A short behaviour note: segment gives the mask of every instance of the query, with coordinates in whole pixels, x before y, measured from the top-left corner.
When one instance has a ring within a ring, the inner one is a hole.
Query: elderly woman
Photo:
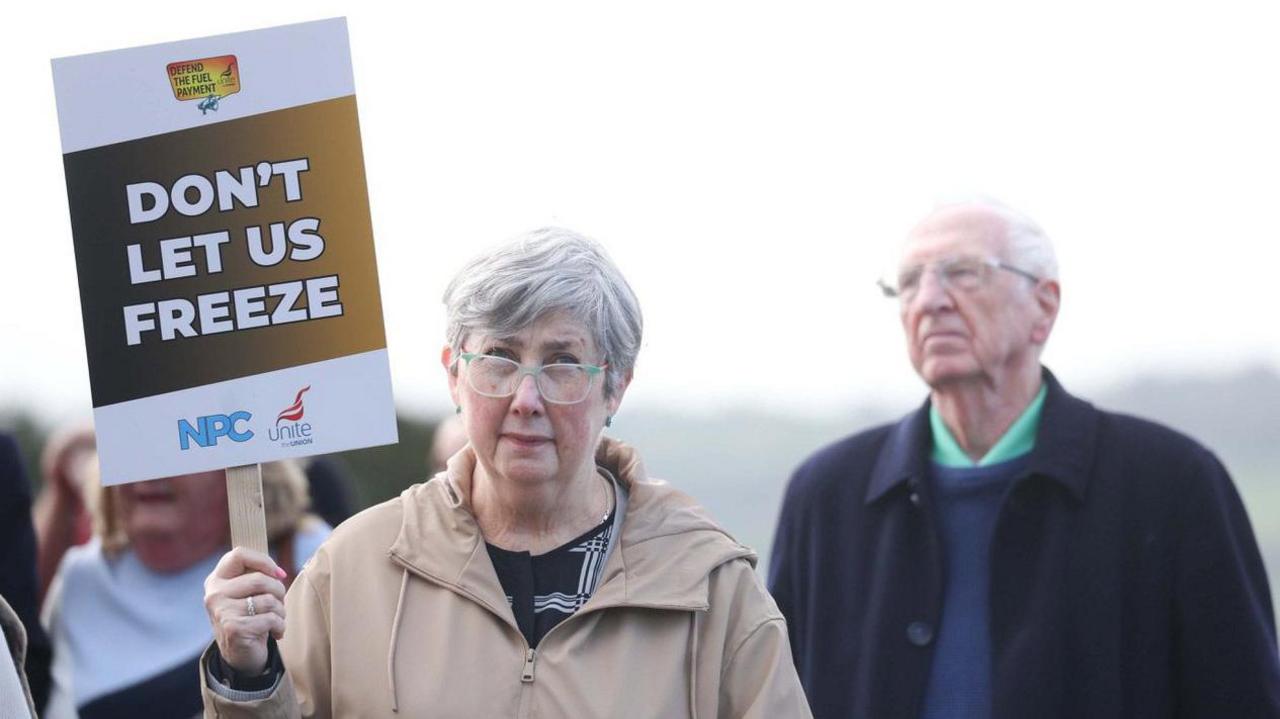
[[[225,478],[221,470],[98,488],[95,468],[87,486],[95,536],[89,543],[69,549],[62,559],[43,609],[53,644],[53,689],[43,716],[58,719],[66,717],[179,717],[199,715],[201,706],[200,690],[193,680],[201,653],[211,640],[211,631],[199,604],[204,581],[228,546],[228,513]],[[306,479],[294,462],[275,462],[262,465],[264,493],[272,549],[282,563],[305,561],[328,534],[330,528],[306,512]]]
[[[641,339],[641,310],[627,283],[597,244],[563,229],[533,233],[466,266],[445,292],[449,343],[441,354],[450,389],[470,441],[438,476],[344,522],[298,577],[286,599],[275,566],[263,556],[239,548],[225,556],[207,583],[206,604],[218,638],[205,660],[205,708],[218,716],[419,716],[473,718],[522,717],[806,717],[810,714],[795,674],[782,617],[753,571],[755,555],[728,536],[692,500],[664,483],[647,480],[635,452],[600,435],[618,409],[629,383]],[[284,637],[276,652],[268,637]]]

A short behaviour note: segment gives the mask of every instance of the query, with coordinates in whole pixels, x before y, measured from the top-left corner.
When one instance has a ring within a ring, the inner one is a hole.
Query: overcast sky
[[[421,3],[390,10],[371,3],[27,3],[6,21],[0,53],[5,79],[6,166],[0,181],[8,229],[0,278],[0,410],[36,406],[52,419],[90,413],[89,390],[49,59],[342,15],[348,19],[395,393],[401,407],[420,412],[445,412],[448,398],[438,360],[444,330],[440,296],[451,274],[472,254],[522,231],[548,224],[566,225],[604,242],[638,293],[646,316],[646,338],[627,405],[702,410],[727,404],[821,413],[869,401],[899,403],[923,394],[907,363],[895,309],[873,287],[902,235],[937,198],[978,192],[1000,198],[1040,221],[1057,244],[1062,272],[1064,308],[1044,360],[1073,388],[1095,388],[1143,373],[1223,372],[1258,363],[1280,369],[1276,199],[1280,169],[1280,115],[1274,82],[1280,58],[1276,16],[1227,2],[1189,12],[1160,3],[1079,3],[1034,10],[1024,3],[876,3],[862,10],[823,3]]]

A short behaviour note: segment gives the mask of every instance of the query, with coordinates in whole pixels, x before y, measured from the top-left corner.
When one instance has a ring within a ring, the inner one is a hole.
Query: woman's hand
[[[268,637],[282,638],[285,630],[284,585],[281,581],[286,573],[267,555],[238,546],[225,554],[205,581],[205,604],[222,660],[239,674],[256,675],[266,670],[268,655]]]

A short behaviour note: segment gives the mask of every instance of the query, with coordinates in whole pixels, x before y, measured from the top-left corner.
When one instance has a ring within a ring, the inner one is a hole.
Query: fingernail
[[[278,579],[283,579],[287,576],[287,572],[282,568],[277,567],[276,571],[276,575]]]

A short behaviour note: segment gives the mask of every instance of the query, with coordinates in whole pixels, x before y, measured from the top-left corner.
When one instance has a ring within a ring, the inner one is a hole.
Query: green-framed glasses
[[[574,404],[585,400],[590,392],[595,377],[608,367],[607,363],[601,366],[569,363],[556,363],[533,366],[525,366],[507,358],[493,355],[464,352],[459,355],[466,363],[466,374],[468,383],[473,390],[482,396],[500,398],[512,396],[525,375],[532,375],[538,392],[544,401],[555,404]]]

